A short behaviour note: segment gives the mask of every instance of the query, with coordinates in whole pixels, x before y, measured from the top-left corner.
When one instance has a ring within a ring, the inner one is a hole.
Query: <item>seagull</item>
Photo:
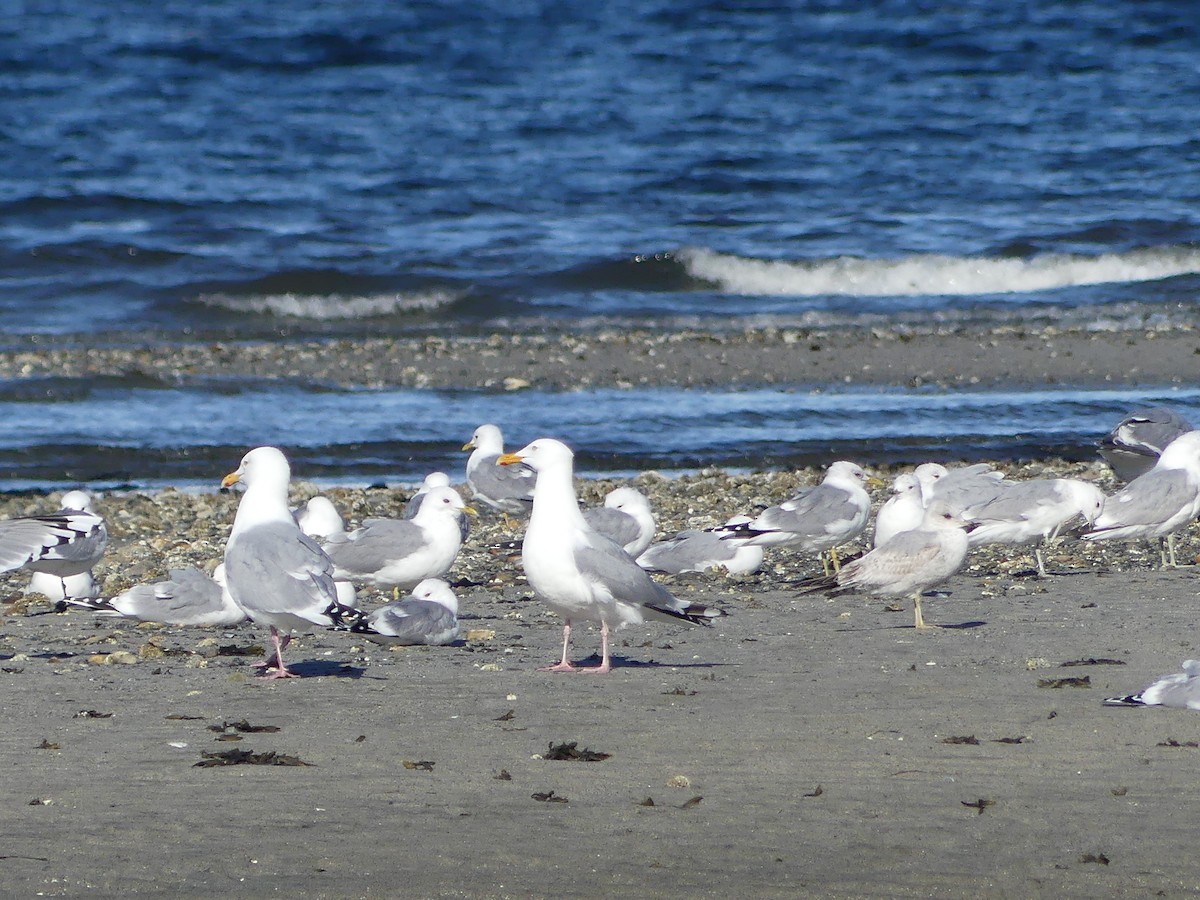
[[[62,508],[57,513],[0,520],[0,572],[23,568],[50,576],[59,581],[58,596],[67,597],[75,593],[67,586],[66,579],[88,573],[102,557],[107,544],[108,536],[104,519],[92,510],[92,497],[84,491],[69,491],[61,499]],[[39,588],[39,592],[46,594],[46,589]]]
[[[223,477],[223,489],[241,481],[247,488],[240,502],[224,556],[227,584],[231,597],[253,622],[269,625],[274,648],[274,673],[261,676],[270,679],[296,677],[283,663],[282,652],[291,639],[290,631],[309,631],[364,617],[360,610],[339,604],[333,577],[333,563],[316,542],[301,531],[287,506],[290,466],[284,454],[276,447],[258,447],[245,454],[238,469]]]
[[[620,545],[635,560],[653,541],[657,526],[647,497],[635,489],[621,486],[605,495],[604,506],[585,510],[583,514],[588,523],[595,531],[610,538]]]
[[[1175,411],[1165,407],[1154,407],[1135,410],[1123,418],[1099,443],[1099,452],[1121,481],[1128,482],[1149,471],[1154,465],[1162,451],[1172,440],[1193,429],[1191,425]]]
[[[449,477],[445,472],[435,471],[426,476],[417,492],[410,498],[404,509],[403,518],[410,519],[415,517],[429,491],[436,487],[450,487],[450,481]],[[469,518],[464,516],[460,520],[461,539],[464,543],[469,537],[471,527]]]
[[[1177,567],[1173,538],[1174,532],[1194,519],[1200,510],[1200,431],[1190,431],[1173,440],[1163,451],[1150,471],[1136,478],[1119,491],[1106,499],[1102,513],[1095,520],[1090,531],[1081,534],[1085,540],[1167,538],[1167,552],[1162,555],[1162,568]]]
[[[364,520],[358,529],[325,541],[322,548],[335,565],[334,576],[337,581],[359,580],[384,588],[410,589],[426,578],[439,577],[449,571],[462,545],[462,519],[465,514],[475,514],[475,509],[466,506],[457,491],[450,487],[436,487],[428,492],[415,517],[411,519],[372,518]]]
[[[967,507],[987,502],[998,496],[1008,486],[1003,482],[1004,474],[984,463],[950,469],[936,463],[925,463],[917,467],[913,473],[920,484],[922,501],[927,509],[934,501],[940,501],[944,507],[957,514]]]
[[[301,530],[307,535],[314,538],[325,538],[345,533],[344,521],[334,505],[328,498],[322,495],[318,495],[309,499],[304,507],[294,510],[294,516]]]
[[[1191,709],[1195,710],[1200,709],[1200,660],[1187,660],[1183,662],[1184,672],[1161,677],[1136,694],[1103,699],[1103,705],[1132,707],[1161,706]]]
[[[761,565],[764,552],[763,547],[749,544],[747,539],[730,538],[717,529],[704,530],[686,530],[664,541],[652,544],[637,558],[637,563],[647,570],[676,574],[687,572],[702,572],[712,569],[723,569],[732,574],[747,574],[756,571]],[[752,520],[747,516],[736,516],[725,522],[725,528],[748,523]]]
[[[968,538],[971,547],[997,543],[1016,544],[1035,542],[1048,543],[1055,539],[1063,527],[1080,518],[1090,527],[1097,519],[1105,506],[1105,495],[1096,485],[1076,479],[1040,479],[1008,484],[1004,491],[990,501],[965,508],[962,518],[969,523]],[[1047,577],[1041,546],[1034,548],[1039,576]]]
[[[873,546],[878,546],[900,532],[915,529],[923,521],[925,510],[920,482],[914,474],[903,473],[896,476],[893,482],[893,495],[882,506],[876,515],[873,539]]]
[[[429,578],[418,583],[409,596],[371,611],[363,621],[348,626],[335,626],[335,630],[349,630],[377,643],[401,645],[447,645],[459,638],[458,601],[450,585],[441,579]]]
[[[504,513],[526,514],[531,510],[537,474],[526,466],[507,467],[499,464],[498,459],[503,453],[503,437],[500,428],[493,424],[485,424],[478,427],[462,449],[473,451],[466,462],[466,478],[474,498]]]
[[[821,483],[805,490],[781,504],[768,508],[747,524],[724,528],[731,538],[750,538],[749,544],[760,546],[800,547],[806,550],[819,553],[826,575],[830,570],[824,556],[827,551],[835,571],[839,566],[835,548],[856,538],[865,528],[870,516],[871,500],[862,484],[879,481],[869,477],[861,467],[852,462],[838,461],[829,466]]]
[[[168,579],[159,582],[137,585],[109,600],[101,599],[90,600],[76,599],[67,602],[101,613],[175,625],[226,626],[246,621],[248,615],[233,600],[226,586],[224,564],[217,566],[211,577],[195,567],[170,569]]]
[[[925,624],[921,608],[921,593],[955,575],[963,563],[969,550],[964,521],[942,504],[935,503],[927,510],[922,523],[917,529],[901,532],[862,556],[848,563],[832,577],[810,579],[802,584],[806,593],[821,590],[841,593],[838,588],[864,591],[880,596],[913,596],[915,617],[914,627],[919,630],[937,627]]]
[[[523,566],[529,583],[540,598],[564,619],[562,661],[542,671],[605,673],[610,672],[609,630],[643,622],[646,618],[704,624],[725,612],[678,599],[650,578],[617,543],[591,529],[578,507],[573,480],[573,453],[564,443],[550,438],[539,438],[517,452],[500,456],[500,465],[526,464],[537,473],[538,487],[522,547]],[[601,627],[601,663],[596,667],[580,669],[568,662],[571,623],[580,619],[598,622]]]

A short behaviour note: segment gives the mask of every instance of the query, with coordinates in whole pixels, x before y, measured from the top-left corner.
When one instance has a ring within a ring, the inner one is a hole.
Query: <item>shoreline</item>
[[[139,376],[171,382],[210,378],[301,380],[338,387],[494,390],[674,387],[711,389],[834,384],[891,387],[936,387],[944,390],[1043,386],[1173,386],[1185,384],[1200,364],[1200,332],[1185,328],[1093,332],[1042,327],[1026,329],[1008,328],[948,331],[756,329],[729,332],[689,330],[667,332],[602,330],[592,333],[496,334],[480,337],[293,338],[132,346],[77,346],[68,338],[39,337],[36,347],[0,351],[0,378],[13,380],[52,377]]]

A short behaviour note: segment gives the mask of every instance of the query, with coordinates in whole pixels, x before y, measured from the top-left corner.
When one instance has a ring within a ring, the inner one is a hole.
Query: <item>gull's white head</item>
[[[438,515],[450,515],[456,519],[460,518],[462,514],[477,515],[476,510],[466,505],[457,490],[448,486],[433,488],[427,492],[414,521],[421,522]]]
[[[487,454],[500,454],[503,450],[503,436],[499,427],[493,424],[482,424],[474,432],[470,440],[463,447],[463,451],[477,450]]]
[[[539,438],[514,453],[503,453],[497,461],[502,465],[509,465],[523,463],[538,472],[558,466],[565,466],[569,468],[573,465],[573,451],[562,442],[552,438]]]
[[[73,490],[65,493],[60,500],[60,508],[66,510],[73,510],[90,513],[94,512],[92,505],[93,499],[88,492],[80,490]]]
[[[285,493],[290,479],[290,466],[286,457],[278,448],[267,446],[254,448],[244,456],[237,470],[226,475],[221,482],[222,488],[227,488],[238,482],[244,483],[248,489],[260,485],[271,485]]]
[[[447,473],[439,471],[435,471],[428,474],[423,481],[420,490],[424,492],[440,487],[446,487],[450,485],[450,480]]]
[[[457,615],[458,607],[457,597],[447,582],[438,578],[429,578],[421,581],[413,588],[411,594],[415,599],[435,602]]]
[[[633,488],[621,487],[611,491],[604,497],[604,506],[632,514],[635,511],[650,510],[649,500],[640,492]]]

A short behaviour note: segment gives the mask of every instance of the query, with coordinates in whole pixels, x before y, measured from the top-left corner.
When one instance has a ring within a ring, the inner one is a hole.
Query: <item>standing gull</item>
[[[526,514],[532,507],[537,475],[531,468],[522,465],[505,466],[498,463],[503,452],[503,437],[500,428],[493,424],[485,424],[478,427],[462,449],[472,451],[466,463],[466,478],[474,498],[504,513]]]
[[[377,643],[400,645],[445,645],[457,640],[459,633],[457,598],[449,585],[441,579],[431,578],[422,581],[414,588],[409,596],[371,611],[365,619],[346,626],[335,626],[335,630],[349,630]]]
[[[637,563],[647,570],[675,574],[723,569],[732,574],[745,574],[755,572],[762,562],[764,552],[763,547],[749,544],[749,539],[730,538],[720,530],[685,530],[664,541],[652,544],[637,558]],[[725,523],[726,528],[752,521],[748,516],[735,516]]]
[[[1138,693],[1120,697],[1107,698],[1103,701],[1104,705],[1137,707],[1152,706],[1162,706],[1200,710],[1200,660],[1187,660],[1183,662],[1183,672],[1164,676],[1156,680]]]
[[[169,578],[158,582],[137,585],[109,600],[75,600],[70,602],[103,614],[119,615],[144,621],[188,626],[231,625],[247,620],[246,613],[232,600],[225,583],[224,564],[217,566],[211,578],[195,567],[169,570]]]
[[[71,491],[64,495],[60,512],[46,515],[14,518],[0,521],[0,572],[21,568],[51,576],[60,582],[59,596],[65,597],[73,594],[65,580],[86,573],[102,558],[108,538],[104,519],[91,509],[91,496],[82,491]]]
[[[1120,481],[1129,482],[1151,470],[1164,448],[1176,438],[1192,430],[1192,426],[1175,411],[1165,407],[1154,407],[1135,410],[1123,418],[1099,443],[1099,451]]]
[[[564,619],[562,661],[543,671],[607,673],[610,669],[609,630],[643,622],[646,618],[706,624],[724,612],[678,599],[654,581],[616,543],[591,529],[578,508],[573,479],[573,453],[563,442],[541,437],[517,452],[499,457],[502,465],[526,464],[537,472],[538,487],[522,547],[523,564],[527,578],[537,595]],[[582,619],[601,623],[601,663],[595,668],[578,669],[568,661],[571,622]]]
[[[623,547],[628,554],[635,559],[648,547],[653,540],[657,526],[647,497],[635,489],[622,486],[606,494],[603,506],[585,510],[583,514],[588,523],[595,531],[608,537]]]
[[[838,461],[830,465],[821,483],[805,490],[785,502],[765,510],[747,524],[724,528],[731,538],[750,538],[749,543],[759,546],[799,547],[821,555],[822,565],[828,575],[830,569],[825,558],[826,551],[835,571],[839,565],[835,547],[855,539],[865,528],[870,516],[871,500],[863,486],[870,479],[861,467],[852,462]]]
[[[287,506],[290,466],[283,453],[275,447],[259,447],[246,454],[237,470],[225,476],[221,486],[227,488],[241,481],[245,486],[225,552],[226,580],[231,597],[253,622],[269,625],[274,648],[274,673],[261,676],[268,678],[296,677],[285,667],[281,653],[290,641],[292,631],[310,631],[315,627],[326,627],[364,616],[361,611],[338,603],[332,563],[316,542],[301,531]]]
[[[902,473],[893,480],[893,494],[881,507],[876,515],[873,542],[874,547],[881,545],[898,533],[916,528],[922,523],[925,511],[920,482],[914,474]]]
[[[927,510],[920,528],[901,532],[864,555],[848,563],[834,576],[822,579],[813,579],[804,585],[807,591],[841,588],[864,591],[880,596],[900,597],[912,595],[914,605],[914,627],[919,630],[935,627],[924,623],[921,606],[921,593],[951,577],[962,565],[968,552],[968,539],[961,519],[944,506],[936,503]]]
[[[1091,530],[1081,535],[1086,540],[1166,538],[1168,551],[1162,555],[1162,567],[1177,566],[1173,537],[1174,533],[1195,518],[1200,509],[1200,431],[1191,431],[1177,438],[1166,447],[1151,470],[1136,478],[1115,494],[1106,499],[1102,513],[1094,522]]]
[[[466,506],[457,491],[450,487],[436,487],[428,492],[415,517],[411,519],[372,518],[364,520],[360,528],[324,542],[322,546],[335,565],[334,577],[340,581],[357,580],[367,582],[377,587],[410,589],[426,578],[440,577],[449,571],[462,545],[462,520],[465,514],[475,514],[475,509]]]

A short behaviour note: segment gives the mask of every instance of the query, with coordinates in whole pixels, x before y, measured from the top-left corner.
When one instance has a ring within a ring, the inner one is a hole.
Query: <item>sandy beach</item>
[[[667,578],[674,590],[718,602],[731,614],[710,629],[647,625],[618,634],[615,672],[605,678],[537,673],[559,650],[561,623],[529,594],[502,520],[485,515],[454,568],[467,638],[459,647],[385,649],[333,632],[300,637],[288,653],[304,678],[268,683],[252,677],[267,634],[254,625],[219,630],[142,625],[20,598],[25,576],[8,576],[0,653],[8,725],[0,737],[6,834],[0,892],[12,896],[108,895],[373,897],[1016,896],[1181,896],[1200,889],[1200,867],[1192,850],[1193,754],[1200,753],[1200,717],[1180,710],[1105,708],[1100,699],[1133,691],[1193,655],[1195,570],[1157,571],[1150,547],[1065,543],[1050,555],[1051,579],[1031,575],[1032,556],[1008,549],[980,551],[925,609],[937,631],[915,633],[911,613],[865,597],[800,596],[788,583],[818,568],[813,556],[779,551],[754,575]],[[213,564],[220,556],[238,496],[168,492],[102,498],[114,539],[97,572],[107,594],[185,562]],[[673,480],[643,474],[632,483],[651,494],[662,533],[782,499],[818,472],[732,476],[715,471]],[[338,489],[329,494],[350,518],[397,512],[408,491]],[[1010,469],[1009,478],[1064,472],[1114,487],[1104,466],[1050,462]],[[290,765],[197,765],[232,749]],[[6,497],[3,516],[53,507],[52,497]],[[609,755],[597,761],[547,759],[551,745]],[[577,629],[577,659],[599,650],[596,629]],[[594,504],[612,483],[585,482],[581,493]],[[301,481],[292,487],[297,502],[315,490]],[[1183,558],[1194,559],[1198,546],[1189,533]]]

